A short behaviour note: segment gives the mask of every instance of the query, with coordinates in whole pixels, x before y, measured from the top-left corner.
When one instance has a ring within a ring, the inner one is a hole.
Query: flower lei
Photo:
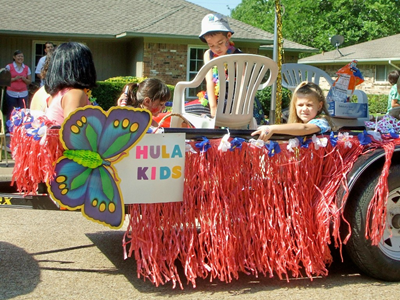
[[[96,106],[100,105],[96,102],[97,98],[92,96],[92,91],[90,89],[86,88],[85,87],[84,91],[88,99],[92,105]]]
[[[27,137],[33,137],[34,140],[42,140],[42,138],[46,136],[47,130],[55,123],[51,121],[44,115],[35,118],[30,112],[30,110],[28,109],[15,108],[12,113],[11,117],[6,123],[11,133],[18,127],[24,127]]]

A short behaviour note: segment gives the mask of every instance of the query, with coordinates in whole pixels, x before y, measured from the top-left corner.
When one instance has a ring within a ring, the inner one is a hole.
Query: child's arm
[[[206,76],[206,83],[208,100],[210,109],[210,113],[212,117],[215,117],[216,112],[217,108],[217,102],[215,94],[215,85],[213,81],[213,75],[212,70],[209,70],[209,71]],[[204,54],[203,61],[204,59],[204,64],[208,63],[210,60],[210,54],[208,49]]]
[[[392,99],[391,101],[391,105],[392,109],[394,107],[400,107],[400,104],[397,102],[400,100],[396,99]]]
[[[266,141],[270,139],[273,134],[287,134],[297,136],[307,135],[319,132],[321,131],[320,127],[314,124],[308,123],[291,123],[287,124],[283,124],[269,125],[260,126],[256,131],[251,134],[252,136],[259,135],[259,139]]]
[[[64,118],[68,117],[70,113],[76,110],[77,108],[85,106],[88,104],[87,96],[85,92],[83,90],[79,89],[72,89],[69,91],[63,96],[61,105],[62,105],[64,113]]]

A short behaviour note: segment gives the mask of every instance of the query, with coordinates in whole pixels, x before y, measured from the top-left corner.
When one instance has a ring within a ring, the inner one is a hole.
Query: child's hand
[[[272,136],[272,133],[270,127],[271,126],[266,125],[258,127],[256,131],[251,134],[251,136],[258,135],[259,135],[259,139],[263,140],[264,142],[268,141],[271,136]]]

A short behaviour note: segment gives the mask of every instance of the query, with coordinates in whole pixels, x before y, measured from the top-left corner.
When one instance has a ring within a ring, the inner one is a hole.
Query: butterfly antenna
[[[118,180],[118,178],[116,172],[116,171],[112,166],[108,166],[107,170],[109,170],[109,171],[115,182],[119,181]]]
[[[123,156],[127,154],[126,152],[121,152],[119,155],[114,157],[115,158],[109,159],[109,162],[114,163],[116,161],[117,161]]]

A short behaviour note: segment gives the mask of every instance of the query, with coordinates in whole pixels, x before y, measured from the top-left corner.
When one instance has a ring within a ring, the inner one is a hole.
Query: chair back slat
[[[184,102],[184,92],[186,88],[196,88],[202,83],[207,73],[215,67],[218,69],[219,87],[219,93],[217,109],[215,118],[205,126],[214,127],[214,126],[223,127],[227,127],[236,129],[248,127],[253,122],[253,108],[255,95],[257,91],[273,84],[277,78],[278,72],[278,66],[273,60],[264,56],[252,54],[244,54],[240,53],[221,56],[213,59],[203,66],[192,81],[186,82],[178,82],[174,90],[173,112],[182,114],[197,127],[194,123],[198,122],[202,127],[205,123],[204,120],[198,120],[199,116],[191,115],[185,112]],[[171,121],[171,127],[178,125],[179,119],[177,122]],[[264,76],[269,73],[265,81],[263,82]]]

